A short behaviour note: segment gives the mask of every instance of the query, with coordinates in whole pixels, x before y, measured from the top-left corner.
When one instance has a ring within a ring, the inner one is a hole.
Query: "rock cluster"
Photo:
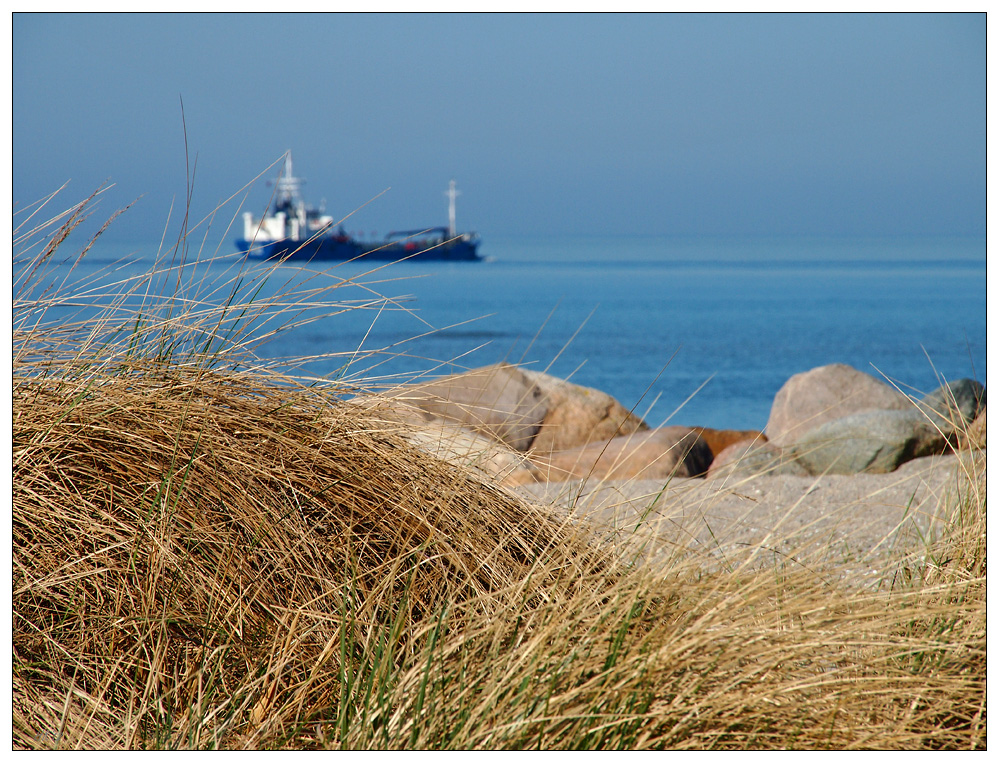
[[[812,475],[829,474],[886,473],[915,458],[943,453],[957,445],[986,403],[985,388],[975,380],[964,379],[946,384],[922,398],[915,398],[843,363],[816,368],[790,378],[776,395],[765,431],[770,443],[790,455]]]
[[[406,425],[399,430],[415,445],[443,459],[471,466],[509,486],[592,478],[608,480],[770,474],[799,476],[891,472],[908,460],[962,448],[985,448],[985,388],[969,378],[951,382],[918,399],[842,363],[820,367],[791,377],[776,394],[765,432],[674,426],[653,429],[608,394],[542,373],[507,364],[497,364],[424,383],[400,386],[377,396],[367,395],[354,399],[357,404],[377,409],[388,422]]]

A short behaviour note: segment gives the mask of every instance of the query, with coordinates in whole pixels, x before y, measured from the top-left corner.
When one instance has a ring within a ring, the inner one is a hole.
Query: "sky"
[[[13,205],[16,212],[71,181],[59,198],[69,205],[110,181],[100,209],[103,215],[138,199],[107,235],[135,241],[148,241],[179,220],[192,166],[191,218],[198,221],[218,209],[211,230],[218,238],[241,208],[259,213],[266,207],[280,157],[290,149],[308,201],[320,202],[351,231],[372,232],[446,224],[448,180],[458,183],[458,228],[490,236],[604,235],[763,236],[986,236],[986,14],[671,14],[294,14],[288,15],[142,14],[17,14],[13,15]]]

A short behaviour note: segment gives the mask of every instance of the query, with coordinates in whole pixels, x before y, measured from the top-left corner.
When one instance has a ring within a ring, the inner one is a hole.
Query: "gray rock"
[[[947,441],[927,420],[921,412],[912,407],[906,411],[892,410],[873,411],[855,414],[824,423],[800,437],[788,448],[799,462],[813,475],[827,474],[884,473],[893,471],[902,463],[919,457],[942,453],[947,447]]]
[[[940,429],[947,436],[961,430],[975,419],[986,404],[986,391],[982,384],[974,380],[966,378],[948,383],[929,394],[916,404],[918,409],[923,412],[932,425]]]
[[[808,472],[795,458],[766,441],[747,440],[730,445],[717,454],[708,471],[707,479],[739,477],[748,477],[758,475],[784,475],[807,476]]]
[[[913,410],[913,404],[904,394],[871,376],[844,364],[832,364],[795,375],[786,382],[775,396],[765,432],[770,442],[782,446],[792,443],[805,433],[827,422],[864,411],[879,410]]]

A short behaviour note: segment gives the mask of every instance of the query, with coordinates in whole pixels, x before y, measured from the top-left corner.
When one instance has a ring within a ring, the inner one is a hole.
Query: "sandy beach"
[[[676,478],[672,480],[586,481],[531,484],[517,489],[521,495],[556,509],[560,514],[595,526],[606,538],[641,549],[643,559],[664,561],[681,554],[695,557],[711,567],[751,564],[756,567],[788,564],[808,566],[820,575],[851,579],[855,583],[877,585],[909,556],[923,557],[930,542],[940,538],[950,520],[952,500],[967,489],[964,474],[971,455],[952,454],[912,460],[893,473],[818,476],[764,475],[713,480]]]

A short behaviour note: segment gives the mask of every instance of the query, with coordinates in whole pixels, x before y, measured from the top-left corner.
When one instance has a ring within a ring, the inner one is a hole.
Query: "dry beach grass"
[[[245,329],[260,306],[234,286],[220,309],[185,287],[147,296],[139,308],[116,309],[75,326],[46,324],[44,308],[72,300],[65,290],[46,291],[45,268],[87,203],[16,243],[13,420],[13,747],[19,749],[262,748],[977,749],[986,748],[986,454],[963,457],[921,505],[937,519],[934,537],[905,536],[880,563],[886,577],[837,575],[858,559],[836,548],[819,575],[794,533],[767,539],[782,555],[719,556],[687,553],[688,545],[661,543],[664,519],[709,508],[722,513],[726,500],[705,481],[677,486],[589,486],[627,496],[629,513],[612,534],[573,518],[587,509],[578,489],[566,512],[541,495],[528,499],[477,471],[428,455],[373,411],[344,401],[346,385],[306,386],[253,365]],[[821,490],[809,510],[817,520],[864,505],[864,494],[844,505],[826,504]],[[793,516],[805,493],[792,491],[775,497],[775,516]],[[155,271],[167,284],[186,284],[182,261]],[[129,283],[119,289],[144,294],[149,282]],[[289,310],[310,295],[284,295]],[[751,484],[724,488],[748,496]]]

